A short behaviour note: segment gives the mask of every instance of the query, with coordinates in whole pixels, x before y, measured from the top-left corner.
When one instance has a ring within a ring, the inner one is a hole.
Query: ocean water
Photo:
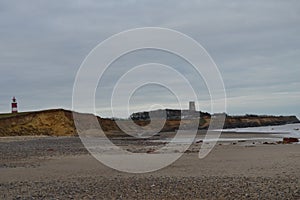
[[[291,124],[276,126],[271,126],[255,127],[243,128],[225,129],[221,130],[224,132],[232,132],[241,133],[245,132],[250,133],[261,133],[276,134],[276,136],[300,138],[300,123],[295,123],[297,124]]]
[[[156,141],[158,140],[152,141],[155,142],[170,142],[180,144],[189,144],[194,143],[200,140],[204,141],[205,142],[225,142],[250,141],[270,141],[270,142],[274,141],[278,141],[278,138],[265,137],[261,137],[245,138],[240,137],[234,138],[222,138],[222,135],[220,138],[212,139],[198,139],[200,138],[192,139],[185,138],[173,139],[168,139],[170,138]]]
[[[276,126],[270,126],[254,127],[244,128],[224,129],[220,130],[225,133],[228,132],[240,133],[235,137],[226,138],[226,136],[221,134],[220,138],[214,139],[206,139],[205,142],[213,142],[217,141],[222,142],[247,141],[281,141],[283,137],[292,137],[299,138],[300,140],[300,123],[296,123],[298,124],[291,124]],[[160,140],[155,140],[152,142],[171,142],[181,144],[190,144],[196,142],[200,140],[204,140],[204,138],[182,137],[178,137],[180,138],[168,138]],[[243,133],[261,133],[254,136],[256,137],[250,137],[252,138],[242,136]],[[221,131],[219,130],[214,130],[217,131]]]

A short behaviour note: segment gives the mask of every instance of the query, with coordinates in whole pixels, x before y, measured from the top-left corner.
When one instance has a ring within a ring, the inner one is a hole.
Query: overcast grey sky
[[[17,96],[21,111],[60,107],[71,109],[72,105],[72,92],[75,76],[82,62],[89,52],[99,43],[114,34],[127,29],[149,26],[170,28],[186,34],[198,41],[208,52],[216,63],[223,77],[228,99],[228,113],[233,114],[255,113],[262,114],[294,114],[300,117],[300,36],[300,1],[296,0],[284,1],[263,1],[259,0],[245,1],[234,0],[222,1],[179,1],[144,1],[140,0],[114,1],[73,0],[65,1],[24,1],[0,0],[0,82],[1,86],[0,95],[0,112],[9,112],[11,96]],[[149,62],[154,59],[172,65],[184,71],[189,68],[188,64],[173,56],[155,51],[143,51],[118,60],[111,72],[107,74],[107,80],[113,80],[117,75],[118,67]],[[135,108],[143,110],[153,102],[158,103],[162,102],[167,107],[174,107],[174,101],[168,98],[168,93],[152,86],[143,92],[137,92],[135,97],[139,103]],[[201,110],[210,111],[209,100],[203,83],[199,82],[199,95],[204,94],[198,103]],[[97,97],[97,110],[100,116],[107,116],[106,100],[100,93]]]

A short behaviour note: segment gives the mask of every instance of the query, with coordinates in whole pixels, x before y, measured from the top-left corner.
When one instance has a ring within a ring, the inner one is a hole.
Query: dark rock
[[[151,153],[154,153],[155,151],[155,149],[150,149],[145,152],[149,154]]]
[[[294,138],[290,137],[288,138],[283,138],[283,143],[286,144],[295,143],[299,142],[299,139],[298,138]]]
[[[272,145],[276,144],[275,143],[271,142],[263,142],[263,144]]]
[[[55,150],[51,148],[50,148],[46,150],[49,152],[53,152]]]

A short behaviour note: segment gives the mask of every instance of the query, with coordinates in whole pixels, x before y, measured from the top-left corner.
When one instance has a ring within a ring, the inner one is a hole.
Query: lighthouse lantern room
[[[15,97],[13,97],[11,105],[12,105],[12,113],[18,113],[17,102]]]

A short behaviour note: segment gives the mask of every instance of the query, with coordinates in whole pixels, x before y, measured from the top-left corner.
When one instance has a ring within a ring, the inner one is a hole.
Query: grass
[[[24,115],[29,113],[31,112],[23,112],[19,113],[1,113],[0,115],[0,119],[4,118],[8,118],[11,117]]]

